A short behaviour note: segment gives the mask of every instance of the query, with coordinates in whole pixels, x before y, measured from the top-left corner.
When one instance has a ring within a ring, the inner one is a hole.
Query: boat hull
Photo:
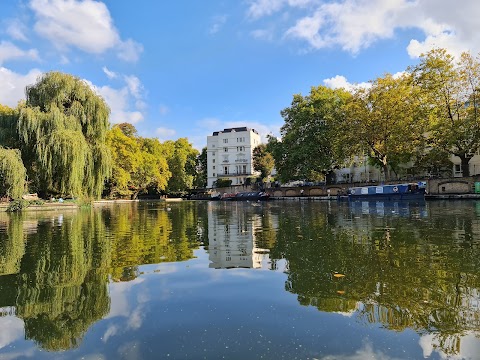
[[[425,188],[419,186],[419,184],[411,183],[413,184],[393,184],[377,186],[357,187],[350,188],[348,191],[348,200],[351,201],[415,201],[424,200],[425,196]]]
[[[227,201],[266,201],[269,199],[270,195],[266,193],[262,192],[240,192],[242,193],[237,193],[233,196],[228,196],[222,197],[222,200]]]

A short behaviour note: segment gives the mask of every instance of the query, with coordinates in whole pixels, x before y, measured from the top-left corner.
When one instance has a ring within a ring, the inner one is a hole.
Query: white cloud
[[[440,339],[438,335],[434,334],[428,334],[420,336],[419,344],[422,349],[424,358],[428,358],[432,357],[432,353],[438,353],[441,359],[449,359],[453,360],[468,359],[477,359],[480,352],[480,340],[476,337],[474,332],[468,332],[462,336],[459,336],[459,344],[458,348],[459,350],[457,354],[452,354],[448,351],[443,351],[449,349],[442,349],[441,342],[445,344],[454,343],[458,340],[453,335],[449,340],[451,341],[445,341],[445,339]]]
[[[109,79],[113,79],[118,77],[119,76],[115,73],[116,72],[110,71],[105,65],[102,69]]]
[[[0,103],[11,107],[15,107],[20,99],[25,99],[25,87],[34,83],[42,73],[39,69],[32,69],[25,75],[14,72],[4,67],[0,67],[0,84],[3,84],[0,87]]]
[[[257,29],[250,32],[251,36],[256,39],[268,41],[272,41],[274,37],[274,30],[272,29]]]
[[[135,62],[139,60],[140,55],[143,51],[143,45],[140,44],[130,39],[126,40],[128,41],[120,42],[118,47],[119,49],[118,56],[119,58],[128,62]]]
[[[354,354],[344,355],[337,354],[334,356],[329,355],[323,357],[319,359],[323,360],[365,360],[369,359],[384,360],[392,360],[399,359],[385,354],[381,351],[375,351],[370,343],[366,343],[361,349],[357,350]]]
[[[416,57],[434,47],[444,47],[454,54],[469,50],[475,53],[480,51],[480,22],[476,21],[480,16],[480,7],[476,0],[466,0],[462,2],[462,6],[452,7],[449,0],[424,0],[420,1],[402,0],[340,0],[325,2],[321,2],[305,0],[258,0],[250,2],[247,12],[248,16],[253,19],[269,16],[283,9],[303,8],[302,12],[294,12],[292,17],[295,22],[282,30],[285,38],[302,40],[308,43],[312,50],[336,46],[350,53],[355,54],[380,40],[395,38],[396,32],[408,29],[416,29],[423,33],[423,37],[411,39],[407,49],[408,53],[411,57]]]
[[[213,35],[220,31],[223,26],[224,26],[226,22],[228,17],[225,15],[214,16],[212,23],[213,22],[209,30],[209,33]]]
[[[177,132],[173,129],[171,129],[163,127],[160,127],[155,130],[155,134],[156,134],[160,141],[170,140],[176,133]]]
[[[0,332],[0,349],[5,347],[11,343],[24,337],[24,322],[18,318],[11,316],[6,316],[4,317],[0,317],[0,328],[4,329],[8,329],[8,331],[4,331]]]
[[[0,65],[12,59],[22,59],[35,60],[39,60],[38,51],[35,49],[26,50],[22,50],[12,43],[5,41],[0,41]]]
[[[143,86],[137,76],[129,75],[128,76],[124,76],[125,81],[131,94],[137,99],[141,99],[141,94],[143,90]]]
[[[110,337],[115,336],[118,332],[119,331],[118,327],[114,325],[110,325],[105,332],[102,338],[101,338],[104,343],[106,343]]]
[[[30,6],[36,17],[34,28],[37,33],[50,41],[60,48],[76,47],[88,53],[99,54],[111,49],[117,49],[119,58],[128,61],[137,61],[144,47],[130,39],[123,41],[114,25],[107,6],[103,2],[91,0],[80,1],[76,0],[30,0]]]
[[[324,79],[323,82],[327,87],[334,89],[342,88],[350,92],[352,92],[356,89],[361,88],[366,88],[371,87],[371,84],[367,82],[358,83],[358,84],[354,83],[350,83],[345,77],[340,75],[336,75],[335,77]]]
[[[261,17],[271,15],[279,11],[286,6],[302,8],[306,7],[312,4],[318,3],[318,0],[253,0],[255,1],[250,1],[250,5],[247,11],[247,16],[253,19],[257,19]]]
[[[135,124],[143,120],[144,116],[141,111],[132,109],[132,105],[131,104],[134,99],[127,86],[117,89],[107,86],[103,86],[99,87],[92,84],[91,82],[87,81],[94,90],[104,99],[111,109],[111,114],[110,119],[111,123],[120,123],[127,122],[133,124]]]
[[[17,19],[12,19],[14,20],[7,21],[6,33],[12,38],[16,40],[24,41],[28,41],[28,39],[26,35],[27,31],[27,27],[20,21]]]

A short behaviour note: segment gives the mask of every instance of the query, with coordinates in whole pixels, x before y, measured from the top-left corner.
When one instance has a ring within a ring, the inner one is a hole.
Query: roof
[[[242,132],[247,132],[251,131],[257,134],[259,133],[254,129],[251,129],[247,127],[236,127],[234,128],[227,128],[222,131],[219,131],[213,132],[213,136],[217,136],[221,133]]]

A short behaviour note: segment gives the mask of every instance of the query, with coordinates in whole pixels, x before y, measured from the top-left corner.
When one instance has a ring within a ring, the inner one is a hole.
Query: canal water
[[[421,204],[308,202],[272,201],[268,203],[198,201],[177,203],[144,202],[136,204],[112,205],[73,212],[27,212],[23,214],[0,214],[0,359],[382,359],[480,359],[480,202],[471,201],[429,202]]]

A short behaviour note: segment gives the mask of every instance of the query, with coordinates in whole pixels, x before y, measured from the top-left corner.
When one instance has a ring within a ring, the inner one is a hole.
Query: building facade
[[[253,168],[253,149],[260,144],[261,138],[256,130],[245,127],[239,127],[235,128],[228,128],[221,131],[215,131],[212,135],[207,137],[207,188],[213,188],[217,179],[230,179],[233,185],[239,185],[244,184],[247,178],[258,175]]]
[[[341,168],[334,170],[336,183],[350,183],[359,182],[363,183],[374,182],[381,182],[385,180],[385,177],[381,169],[369,163],[367,156],[364,155],[360,156],[355,156],[346,164]],[[479,175],[480,173],[480,149],[474,155],[469,162],[469,166],[470,176]],[[461,162],[459,157],[451,155],[449,159],[452,164],[452,171],[450,175],[446,174],[446,176],[458,177],[462,177]],[[412,164],[407,164],[403,167],[399,166],[401,171],[396,177],[394,173],[391,173],[391,180],[395,180],[397,176],[400,179],[410,178],[414,175],[409,174],[409,166]],[[422,174],[423,177],[428,178],[433,174]]]

